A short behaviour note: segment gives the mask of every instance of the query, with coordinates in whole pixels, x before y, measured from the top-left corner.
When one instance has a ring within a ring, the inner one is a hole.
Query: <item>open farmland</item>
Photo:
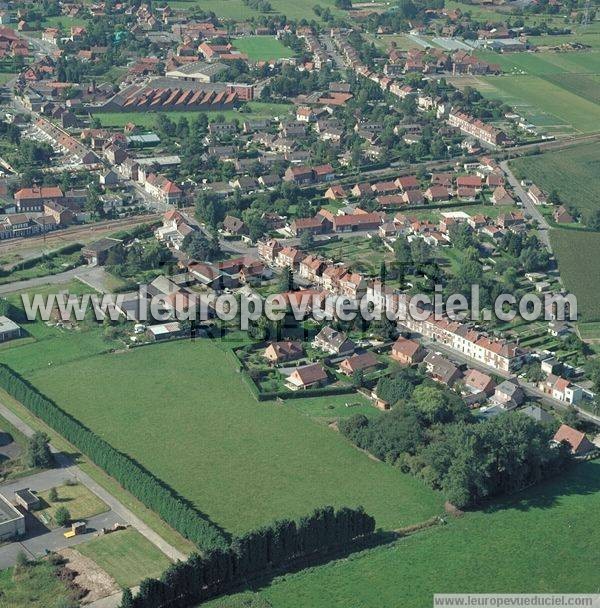
[[[455,84],[460,87],[468,85],[476,88],[487,97],[500,100],[512,106],[529,121],[555,134],[578,132],[595,132],[600,130],[600,51],[571,52],[509,53],[501,54],[490,51],[477,51],[477,56],[484,60],[501,65],[504,74],[500,76],[488,76],[465,79],[461,78],[455,79]]]
[[[140,348],[130,352],[92,356],[50,367],[43,366],[25,376],[40,390],[117,448],[126,452],[192,502],[218,524],[233,533],[239,533],[279,517],[299,516],[322,504],[346,505],[361,504],[376,517],[380,526],[392,528],[424,520],[441,510],[442,499],[419,481],[369,457],[354,448],[335,432],[315,422],[291,405],[255,402],[224,351],[208,340],[179,342]]]
[[[597,177],[600,173],[600,147],[597,142],[581,145],[557,152],[550,152],[534,156],[522,157],[511,161],[511,166],[518,177],[526,177],[548,193],[555,189],[558,193],[561,200],[576,207],[581,211],[595,209],[600,206],[600,181]]]
[[[551,240],[558,262],[561,275],[566,288],[577,296],[579,317],[583,322],[600,321],[600,286],[597,279],[600,275],[600,233],[578,231],[566,229],[553,229],[551,233]]]
[[[532,123],[557,134],[577,132],[588,133],[600,130],[600,106],[588,99],[596,95],[597,82],[592,78],[587,79],[592,86],[587,88],[583,97],[539,76],[527,75],[503,75],[499,76],[477,77],[472,83],[484,96],[501,101],[511,106]]]
[[[597,571],[600,566],[600,553],[596,550],[600,537],[597,527],[590,526],[590,514],[600,509],[600,464],[596,461],[577,466],[564,476],[522,493],[512,502],[484,512],[472,513],[463,518],[386,546],[354,555],[347,559],[311,569],[277,580],[258,594],[257,604],[285,608],[395,608],[402,606],[413,608],[431,608],[433,593],[522,593],[597,592]],[[211,608],[233,608],[244,605],[235,596],[207,604]],[[575,562],[578,567],[564,567]],[[590,556],[584,560],[578,558],[582,555]]]
[[[249,59],[254,61],[269,60],[283,58],[292,57],[294,53],[290,48],[281,43],[278,39],[273,36],[261,35],[255,36],[247,36],[234,41],[235,47],[242,52],[247,54]]]

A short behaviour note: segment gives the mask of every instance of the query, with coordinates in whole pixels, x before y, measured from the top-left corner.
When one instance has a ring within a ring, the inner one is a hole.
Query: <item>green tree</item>
[[[55,523],[60,527],[68,525],[71,519],[71,515],[68,509],[64,506],[60,506],[56,511],[54,517]]]
[[[48,497],[51,502],[56,502],[58,499],[58,495],[57,491],[55,487],[52,487],[49,492],[49,493]]]
[[[54,465],[54,459],[50,450],[49,443],[49,438],[44,432],[36,431],[32,437],[28,439],[25,454],[25,459],[27,466],[38,468],[52,468]]]

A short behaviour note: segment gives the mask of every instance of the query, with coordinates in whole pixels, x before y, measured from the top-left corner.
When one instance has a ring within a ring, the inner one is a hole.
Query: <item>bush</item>
[[[54,517],[55,523],[59,526],[66,526],[70,523],[71,517],[69,510],[66,507],[62,506],[57,509]]]

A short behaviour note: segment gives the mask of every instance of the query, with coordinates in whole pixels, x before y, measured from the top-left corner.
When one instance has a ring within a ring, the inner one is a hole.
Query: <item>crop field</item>
[[[576,52],[505,53],[501,54],[489,51],[477,51],[478,57],[501,66],[504,75],[471,78],[466,81],[460,78],[454,83],[460,86],[474,86],[487,97],[501,100],[512,106],[529,121],[556,134],[578,132],[594,132],[600,130],[600,52],[593,50]]]
[[[289,114],[293,106],[286,104],[254,102],[246,103],[251,112],[242,112],[234,110],[210,111],[206,112],[196,111],[169,111],[161,113],[175,122],[184,117],[189,121],[194,119],[201,113],[208,114],[209,122],[218,116],[223,116],[228,122],[236,119],[240,122],[248,120],[278,116],[283,116]],[[122,127],[131,122],[142,128],[151,129],[155,126],[157,113],[153,112],[98,112],[93,115],[105,127]]]
[[[558,192],[561,201],[575,206],[581,211],[594,209],[600,207],[600,181],[597,177],[600,173],[600,146],[596,143],[581,145],[558,152],[549,152],[542,155],[523,157],[511,161],[511,165],[517,176],[525,176],[548,193],[554,189]]]
[[[585,85],[582,78],[578,86],[584,93],[584,97],[567,89],[568,80],[572,75],[568,74],[564,84],[558,85],[551,80],[539,76],[527,75],[507,75],[479,77],[475,79],[475,85],[482,94],[488,98],[497,99],[510,105],[528,120],[541,127],[554,127],[550,131],[561,133],[571,133],[575,131],[586,133],[600,131],[600,106],[591,101],[597,94],[598,81],[592,77],[587,79]],[[555,75],[551,78],[555,81],[561,77]]]
[[[273,36],[263,35],[258,35],[254,36],[248,36],[235,40],[233,43],[236,48],[242,52],[247,54],[249,59],[254,61],[269,60],[283,58],[292,57],[294,53],[290,48],[281,43],[278,39]]]
[[[565,229],[553,229],[551,233],[551,242],[558,261],[560,273],[566,288],[577,296],[580,320],[585,322],[600,321],[600,286],[596,278],[600,276],[600,233],[578,231]]]
[[[257,604],[282,608],[389,608],[404,606],[412,608],[431,608],[433,592],[456,593],[541,593],[597,593],[597,571],[600,566],[600,554],[597,550],[600,534],[597,527],[590,526],[589,514],[600,509],[600,463],[596,461],[578,465],[562,477],[522,493],[512,501],[488,510],[469,514],[444,526],[410,536],[393,544],[354,555],[347,559],[307,570],[275,581],[256,595]],[[244,605],[234,597],[208,604],[206,608],[232,608]],[[578,567],[564,567],[576,563]]]
[[[170,564],[170,560],[154,545],[137,531],[133,529],[129,529],[102,536],[77,546],[79,552],[94,561],[113,578],[122,587],[130,587],[138,584],[143,578],[159,576]]]
[[[279,517],[298,517],[320,504],[361,505],[376,517],[380,527],[393,528],[424,520],[441,511],[442,499],[421,482],[367,456],[353,447],[338,434],[299,411],[300,403],[294,405],[256,402],[224,351],[208,340],[153,345],[126,352],[84,357],[48,366],[43,364],[25,374],[27,379],[61,406],[119,449],[125,451],[170,485],[225,529],[233,533],[239,533]]]

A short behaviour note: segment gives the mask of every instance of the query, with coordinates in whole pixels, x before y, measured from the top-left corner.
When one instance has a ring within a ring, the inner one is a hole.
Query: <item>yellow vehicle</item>
[[[64,533],[63,536],[66,538],[71,538],[77,535],[84,534],[86,530],[86,526],[85,522],[73,522],[71,525],[71,529]]]

